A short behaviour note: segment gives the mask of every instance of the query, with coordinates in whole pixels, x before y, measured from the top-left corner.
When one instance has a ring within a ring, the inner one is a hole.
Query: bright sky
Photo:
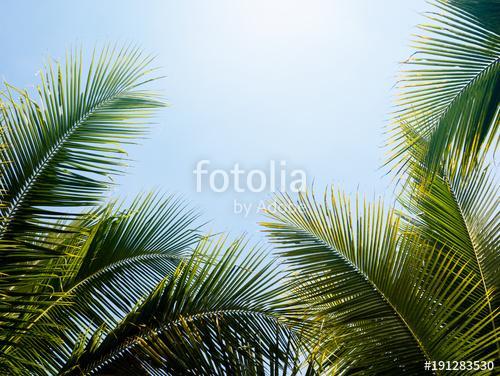
[[[221,169],[228,172],[237,162],[242,170],[261,169],[269,175],[270,161],[285,161],[288,176],[295,168],[307,172],[308,185],[313,184],[318,192],[331,183],[353,193],[357,190],[372,197],[375,193],[391,197],[389,179],[383,179],[383,128],[387,123],[399,61],[408,57],[410,35],[422,18],[419,13],[430,8],[423,0],[384,0],[313,0],[113,1],[96,0],[80,2],[6,0],[0,6],[2,20],[0,73],[2,78],[17,86],[28,87],[38,81],[35,75],[47,56],[62,57],[66,48],[82,45],[89,54],[94,45],[109,42],[137,42],[147,52],[158,56],[156,63],[167,77],[156,85],[167,97],[171,107],[162,111],[149,138],[139,147],[129,148],[131,157],[136,161],[114,196],[131,196],[143,190],[159,189],[180,194],[201,210],[212,231],[248,232],[258,239],[256,222],[264,218],[256,212],[259,201],[270,197],[269,193],[209,192],[210,171]],[[209,160],[202,192],[196,192],[196,179],[193,172],[199,160]],[[248,216],[234,212],[234,201],[252,206]]]

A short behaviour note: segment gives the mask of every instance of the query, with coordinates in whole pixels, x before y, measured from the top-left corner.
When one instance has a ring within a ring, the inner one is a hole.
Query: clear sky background
[[[228,170],[237,162],[244,169],[268,169],[270,160],[286,160],[288,172],[298,168],[306,171],[309,185],[313,182],[317,192],[332,183],[350,193],[359,191],[369,196],[380,194],[390,199],[392,195],[391,183],[380,168],[384,159],[384,130],[389,116],[399,62],[407,58],[412,51],[409,45],[410,35],[423,19],[420,13],[430,7],[422,0],[305,0],[119,1],[44,1],[9,0],[1,2],[0,73],[4,80],[21,87],[30,87],[39,80],[35,75],[47,56],[61,58],[67,48],[82,45],[88,54],[96,44],[137,42],[147,53],[157,54],[156,64],[167,77],[154,86],[161,89],[171,106],[160,113],[149,138],[139,147],[128,148],[135,162],[128,175],[120,179],[121,186],[111,195],[130,197],[141,191],[157,189],[180,194],[201,211],[213,231],[247,232],[258,238],[256,221],[263,219],[254,208],[260,201],[270,197],[269,193],[197,192],[193,173],[197,160],[210,159],[209,170],[220,168]],[[251,215],[234,214],[234,200],[254,205]]]

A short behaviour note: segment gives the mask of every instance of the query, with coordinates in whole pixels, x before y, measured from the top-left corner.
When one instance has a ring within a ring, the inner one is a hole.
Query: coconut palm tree
[[[125,366],[129,373],[205,372],[212,367],[220,374],[232,370],[253,369],[261,375],[264,369],[297,369],[303,359],[297,346],[298,338],[292,328],[295,317],[285,315],[294,304],[279,288],[277,269],[268,264],[257,249],[250,249],[242,239],[232,242],[202,238],[196,214],[176,197],[155,193],[140,195],[128,205],[103,199],[113,182],[112,177],[122,172],[126,162],[122,144],[133,142],[146,131],[145,122],[164,103],[157,93],[144,89],[145,84],[155,79],[150,58],[143,56],[137,48],[106,48],[100,53],[94,53],[85,71],[82,53],[69,53],[64,64],[50,62],[40,74],[41,82],[32,93],[6,84],[1,103],[2,141],[0,252],[0,373],[10,375],[107,373]],[[240,260],[243,250],[249,254]]]
[[[323,330],[331,334],[323,346],[329,355],[327,368],[339,373],[392,374],[422,374],[425,361],[454,360],[495,360],[499,354],[497,317],[499,312],[498,296],[500,270],[498,188],[493,164],[498,140],[500,37],[498,33],[498,2],[483,1],[478,9],[473,1],[439,1],[427,16],[430,22],[419,27],[425,34],[415,36],[416,53],[406,62],[399,85],[398,105],[390,134],[391,148],[388,164],[396,174],[399,194],[396,209],[390,209],[381,201],[370,203],[358,198],[353,203],[341,192],[329,187],[320,199],[312,193],[301,194],[297,199],[282,194],[275,199],[278,208],[264,225],[279,254],[292,272],[291,281],[297,294],[312,307],[311,317],[324,321]]]

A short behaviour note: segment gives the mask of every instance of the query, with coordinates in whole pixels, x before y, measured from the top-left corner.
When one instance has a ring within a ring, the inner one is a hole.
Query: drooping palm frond
[[[246,241],[240,239],[228,245],[225,238],[221,237],[216,241],[202,240],[191,258],[180,265],[174,275],[164,279],[152,294],[148,297],[110,333],[85,348],[80,347],[61,373],[67,375],[119,373],[125,369],[133,369],[136,374],[221,374],[280,374],[284,367],[296,373],[298,361],[289,355],[298,353],[295,332],[292,328],[294,321],[285,319],[295,315],[293,298],[278,283],[281,273],[273,262],[266,262],[264,252],[246,247]]]
[[[495,150],[497,146],[500,87],[500,38],[497,28],[490,28],[491,22],[481,22],[495,16],[486,14],[496,7],[493,1],[482,1],[483,11],[473,5],[473,1],[438,1],[432,2],[437,10],[426,14],[429,22],[418,27],[423,33],[417,35],[413,46],[417,51],[405,62],[405,66],[416,67],[403,70],[399,85],[398,106],[394,119],[395,125],[389,141],[391,145],[389,163],[393,165],[393,169],[404,169],[407,162],[407,146],[400,123],[410,122],[417,133],[426,140],[427,145],[424,160],[430,172],[436,173],[444,162],[459,163],[473,167],[478,160],[482,160],[491,148]],[[468,12],[473,6],[479,16],[484,15],[480,20]]]
[[[145,132],[144,119],[149,118],[155,109],[164,106],[155,93],[141,89],[142,85],[152,79],[149,75],[151,58],[143,56],[137,48],[123,48],[119,50],[107,47],[99,54],[93,54],[88,70],[84,71],[81,53],[73,52],[67,56],[64,64],[49,62],[45,70],[40,73],[41,81],[37,88],[37,98],[26,91],[6,85],[0,105],[2,133],[1,166],[0,175],[1,182],[0,263],[2,303],[36,282],[38,261],[59,255],[56,248],[40,240],[54,231],[77,231],[81,229],[60,228],[55,224],[62,218],[71,216],[70,207],[74,211],[98,203],[112,182],[110,177],[122,170],[125,153],[121,146]]]
[[[332,190],[326,193],[321,203],[313,195],[300,194],[297,203],[287,195],[276,197],[277,210],[269,214],[272,221],[263,224],[270,238],[276,245],[277,252],[282,256],[292,273],[298,295],[316,309],[315,315],[325,320],[325,330],[332,332],[332,341],[324,344],[332,352],[332,368],[340,373],[397,374],[422,374],[424,361],[442,359],[492,359],[496,355],[491,345],[495,340],[495,333],[484,329],[492,327],[493,315],[486,315],[488,302],[482,300],[470,305],[462,304],[482,287],[473,274],[463,268],[459,256],[445,253],[440,245],[418,238],[400,237],[401,221],[395,210],[385,210],[381,202],[370,205],[357,200],[354,208],[346,197]]]
[[[135,199],[129,207],[123,209],[117,204],[110,204],[103,209],[91,213],[80,221],[87,221],[84,227],[89,229],[88,234],[61,233],[56,235],[61,239],[54,241],[70,256],[51,259],[45,265],[47,278],[32,288],[32,305],[36,307],[39,299],[43,299],[43,310],[20,316],[18,324],[2,332],[2,351],[0,357],[0,365],[11,374],[18,369],[22,375],[26,369],[35,374],[54,373],[68,359],[79,337],[86,332],[92,332],[100,327],[113,328],[135,305],[138,299],[151,292],[166,275],[171,275],[182,258],[187,256],[199,239],[198,228],[194,223],[197,216],[192,210],[186,210],[184,203],[172,196],[149,194]],[[45,299],[48,294],[52,299]]]

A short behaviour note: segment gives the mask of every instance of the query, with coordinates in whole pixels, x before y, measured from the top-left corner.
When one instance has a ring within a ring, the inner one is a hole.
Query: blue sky
[[[198,160],[210,160],[209,169],[230,169],[236,162],[244,169],[268,169],[270,161],[287,161],[287,170],[300,169],[306,171],[309,185],[313,183],[317,191],[332,183],[350,193],[359,191],[369,196],[378,194],[391,198],[391,185],[380,168],[384,158],[384,142],[383,127],[387,125],[399,62],[413,52],[409,46],[410,35],[422,18],[419,13],[430,7],[422,0],[395,1],[345,0],[297,0],[129,1],[2,1],[2,20],[0,73],[3,79],[17,86],[29,87],[38,81],[35,75],[47,56],[62,57],[67,48],[82,45],[88,53],[96,44],[136,42],[147,52],[157,55],[156,64],[167,77],[155,85],[172,105],[160,113],[149,138],[139,147],[128,148],[135,162],[128,175],[120,179],[121,186],[111,195],[120,197],[133,195],[144,190],[158,189],[182,195],[211,222],[209,226],[213,231],[247,232],[253,235],[259,230],[256,222],[263,217],[256,213],[256,206],[271,195],[267,192],[251,193],[196,191],[196,179],[193,172]],[[234,213],[234,200],[253,206],[249,216]]]

